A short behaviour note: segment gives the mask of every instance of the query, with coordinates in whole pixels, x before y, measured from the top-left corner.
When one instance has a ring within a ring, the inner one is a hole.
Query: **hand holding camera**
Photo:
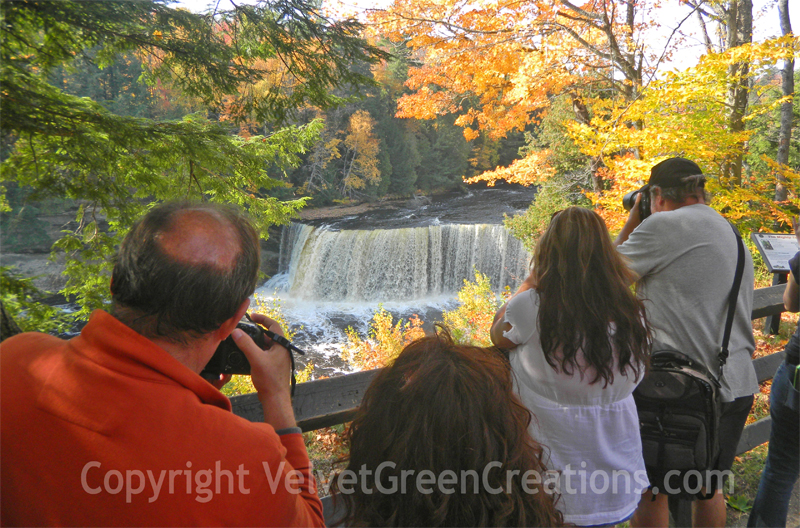
[[[245,355],[237,346],[232,336],[230,336],[221,342],[212,357],[204,368],[202,373],[214,377],[220,374],[228,376],[235,374],[250,375],[251,371],[250,363]],[[245,332],[260,349],[267,349],[274,342],[290,351],[294,351],[305,356],[305,352],[292,343],[281,334],[280,335],[254,322],[246,312],[245,317],[247,321],[242,321],[237,324],[237,328]],[[292,354],[292,371],[294,371],[294,360]],[[291,386],[294,391],[294,378]]]
[[[623,207],[628,211],[632,211],[628,221],[633,219],[634,215],[638,213],[638,220],[637,225],[651,214],[651,203],[649,190],[650,186],[649,185],[645,185],[639,189],[626,194],[623,198]]]
[[[203,373],[214,375],[220,374],[227,375],[239,374],[240,375],[251,375],[251,367],[246,355],[238,348],[232,336],[230,336],[220,343],[212,357],[204,368]],[[263,329],[251,320],[247,322],[242,321],[237,324],[236,328],[241,330],[247,334],[260,349],[267,349],[270,345]]]
[[[230,335],[236,346],[244,355],[250,365],[250,372],[253,384],[256,389],[264,411],[265,422],[271,424],[276,430],[296,426],[292,405],[289,387],[292,374],[290,352],[283,346],[264,335],[266,349],[260,347],[248,333],[237,326]],[[251,320],[258,325],[262,326],[277,336],[283,337],[283,331],[276,321],[262,314],[254,313]]]

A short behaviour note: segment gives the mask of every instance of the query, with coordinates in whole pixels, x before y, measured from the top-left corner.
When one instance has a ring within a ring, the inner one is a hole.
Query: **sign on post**
[[[800,247],[794,234],[766,233],[752,233],[751,237],[763,258],[769,272],[774,273],[789,273],[789,268],[788,260],[796,254]]]
[[[759,251],[767,267],[769,272],[773,273],[773,285],[785,284],[790,269],[788,262],[797,252],[800,248],[796,236],[792,234],[768,233],[752,233],[751,237]],[[780,321],[780,315],[767,317],[764,326],[765,331],[773,335],[778,333]]]

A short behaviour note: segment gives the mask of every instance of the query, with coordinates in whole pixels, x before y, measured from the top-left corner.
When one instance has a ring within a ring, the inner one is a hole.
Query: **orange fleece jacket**
[[[0,523],[5,526],[65,525],[70,526],[196,526],[205,525],[272,526],[323,526],[323,515],[301,433],[278,436],[270,425],[250,422],[232,414],[229,399],[162,349],[103,311],[96,311],[79,337],[66,341],[44,334],[28,333],[15,336],[0,344]]]

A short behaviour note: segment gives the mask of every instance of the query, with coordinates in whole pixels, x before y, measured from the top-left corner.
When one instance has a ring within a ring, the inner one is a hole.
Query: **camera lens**
[[[641,190],[637,190],[627,193],[623,198],[623,206],[625,210],[630,211],[633,207],[635,203],[637,194],[641,193]]]
[[[233,369],[240,369],[249,363],[246,357],[243,352],[236,350],[238,351],[234,351],[228,356],[227,361],[228,366]]]

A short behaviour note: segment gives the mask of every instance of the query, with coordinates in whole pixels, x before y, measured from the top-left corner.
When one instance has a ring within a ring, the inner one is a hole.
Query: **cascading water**
[[[442,311],[457,307],[456,295],[466,280],[474,280],[475,269],[488,276],[497,294],[509,285],[514,290],[527,275],[530,257],[520,242],[508,233],[501,223],[504,214],[515,214],[530,203],[535,190],[513,188],[477,190],[464,195],[438,197],[428,206],[405,209],[390,209],[333,220],[330,224],[314,225],[295,223],[283,228],[278,273],[255,293],[261,300],[279,299],[285,318],[296,332],[294,342],[308,351],[317,375],[332,375],[350,368],[339,359],[341,344],[346,341],[344,329],[350,325],[365,337],[374,312],[381,306],[392,313],[396,320],[418,314],[428,327],[441,319]]]
[[[475,269],[489,276],[492,284],[498,292],[524,278],[530,257],[518,240],[511,236],[503,226],[486,224],[466,225],[445,225],[387,230],[356,230],[336,231],[300,224],[293,224],[286,231],[282,245],[282,261],[286,292],[294,299],[336,302],[375,301],[379,302],[420,300],[457,292],[463,285],[464,279],[473,279]]]

